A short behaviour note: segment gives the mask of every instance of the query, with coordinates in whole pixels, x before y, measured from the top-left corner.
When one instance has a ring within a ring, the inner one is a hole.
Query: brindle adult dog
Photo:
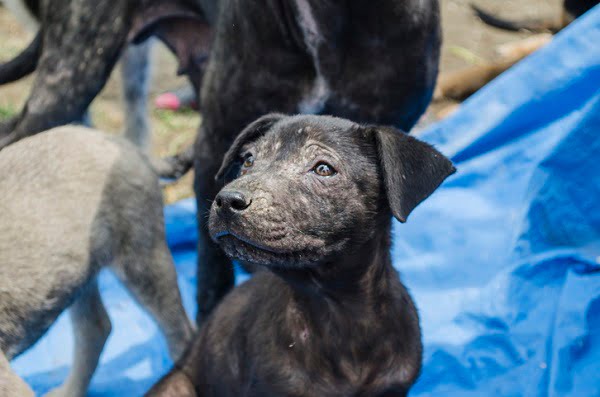
[[[409,132],[429,104],[437,77],[441,38],[438,0],[382,0],[375,2],[360,0],[117,0],[110,2],[59,0],[41,3],[48,9],[43,13],[41,37],[43,46],[37,67],[38,74],[34,90],[22,113],[14,119],[0,125],[0,148],[27,136],[54,126],[72,121],[81,115],[104,84],[127,38],[139,43],[151,35],[157,35],[180,59],[180,71],[186,73],[200,92],[203,120],[193,149],[174,159],[166,170],[159,170],[162,176],[176,176],[194,164],[199,226],[198,309],[199,320],[204,319],[233,285],[232,264],[211,240],[204,222],[212,201],[222,185],[213,180],[223,156],[238,132],[255,119],[270,112],[328,114],[363,122],[394,125]]]
[[[421,340],[417,311],[390,260],[390,234],[392,215],[403,222],[414,208],[434,191],[454,170],[452,163],[434,148],[391,127],[362,126],[347,120],[324,116],[284,116],[272,113],[247,126],[226,155],[219,175],[238,175],[216,195],[210,214],[209,225],[211,236],[230,257],[265,269],[230,293],[208,319],[192,347],[171,373],[152,389],[149,396],[257,396],[405,396],[418,375],[421,365]]]

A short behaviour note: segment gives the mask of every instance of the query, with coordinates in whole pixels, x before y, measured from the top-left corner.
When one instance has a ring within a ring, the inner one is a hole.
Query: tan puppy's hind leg
[[[114,268],[115,272],[142,307],[146,309],[159,326],[167,341],[171,357],[175,361],[182,355],[193,335],[194,329],[184,310],[177,282],[175,267],[169,250],[162,236],[151,250],[137,250],[117,259]]]
[[[12,370],[8,361],[4,354],[0,351],[0,396],[5,397],[35,397],[34,393],[28,385]]]
[[[48,393],[45,397],[85,397],[91,379],[98,364],[100,355],[111,330],[111,323],[100,296],[96,280],[95,278],[82,294],[73,304],[70,309],[70,313],[75,339],[74,362],[70,373],[64,384]]]

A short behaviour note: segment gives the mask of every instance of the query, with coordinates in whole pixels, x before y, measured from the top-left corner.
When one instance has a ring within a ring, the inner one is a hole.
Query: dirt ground
[[[453,71],[477,62],[494,59],[496,47],[502,44],[516,41],[529,35],[525,32],[519,33],[505,32],[485,26],[474,17],[469,7],[469,3],[474,2],[488,10],[496,12],[504,16],[519,18],[526,17],[559,16],[562,0],[440,0],[442,8],[442,19],[444,39],[441,63],[441,73]],[[192,141],[201,119],[197,112],[189,111],[176,113],[158,110],[153,107],[153,100],[158,94],[185,84],[185,79],[176,76],[176,62],[170,53],[158,41],[153,52],[152,84],[150,91],[149,111],[152,128],[152,149],[154,154],[160,156],[176,153]],[[91,107],[92,120],[95,126],[108,132],[119,133],[123,126],[123,117],[119,73],[114,72],[107,85]],[[0,7],[0,61],[10,59],[26,46],[33,36],[33,32],[26,31],[6,9]],[[19,112],[26,98],[33,80],[31,76],[21,81],[0,87],[0,120],[10,117]],[[165,189],[165,201],[169,203],[192,195],[192,175],[187,175],[177,183]],[[435,109],[443,105],[435,104],[429,120],[434,118]]]

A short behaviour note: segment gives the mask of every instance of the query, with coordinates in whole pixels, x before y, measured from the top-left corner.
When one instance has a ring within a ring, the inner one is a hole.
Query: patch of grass
[[[160,121],[168,128],[172,128],[172,129],[181,127],[182,124],[186,124],[187,121],[199,118],[198,117],[198,112],[192,109],[183,109],[176,112],[170,110],[160,109],[154,109],[153,112],[154,116]]]
[[[198,127],[201,123],[201,117],[198,112],[190,109],[175,112],[167,110],[157,109],[153,109],[150,113],[152,121],[153,143],[155,155],[161,156],[172,155],[179,152],[193,142],[197,132]],[[193,196],[193,172],[190,172],[178,181],[164,188],[164,197],[165,203],[172,203],[184,198]]]
[[[191,143],[196,135],[197,129],[201,122],[201,118],[198,112],[193,110],[186,110],[175,112],[167,110],[156,109],[152,112],[153,124],[153,131],[156,139],[160,144],[162,154],[173,154],[177,152],[188,144]]]
[[[485,60],[481,57],[472,51],[464,47],[459,46],[455,45],[448,45],[448,51],[455,56],[456,56],[471,64],[478,65],[485,64]]]
[[[0,106],[0,121],[3,121],[13,117],[17,115],[17,109],[11,106]]]

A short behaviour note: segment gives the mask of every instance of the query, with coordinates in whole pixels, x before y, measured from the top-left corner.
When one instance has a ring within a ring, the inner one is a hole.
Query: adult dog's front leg
[[[233,265],[222,251],[209,237],[208,231],[205,225],[199,225],[198,248],[198,304],[197,323],[200,324],[204,321],[220,301],[234,285],[234,278]],[[208,215],[208,209],[200,209],[199,205],[198,222],[206,222]],[[207,194],[196,197],[198,201],[203,200],[208,201],[214,199],[214,194]]]
[[[74,359],[71,371],[64,384],[48,393],[45,397],[72,397],[85,396],[92,376],[97,366],[102,350],[111,330],[111,323],[100,296],[96,280],[94,280],[70,308],[70,313],[75,339]]]
[[[197,324],[202,323],[223,297],[234,285],[234,275],[232,263],[218,246],[210,238],[207,227],[209,211],[213,200],[222,185],[214,180],[228,144],[224,142],[224,137],[218,136],[207,136],[207,130],[203,125],[200,129],[195,145],[195,174],[194,189],[196,193],[197,205],[198,239],[198,277],[197,282],[198,288],[197,297],[198,303]]]

